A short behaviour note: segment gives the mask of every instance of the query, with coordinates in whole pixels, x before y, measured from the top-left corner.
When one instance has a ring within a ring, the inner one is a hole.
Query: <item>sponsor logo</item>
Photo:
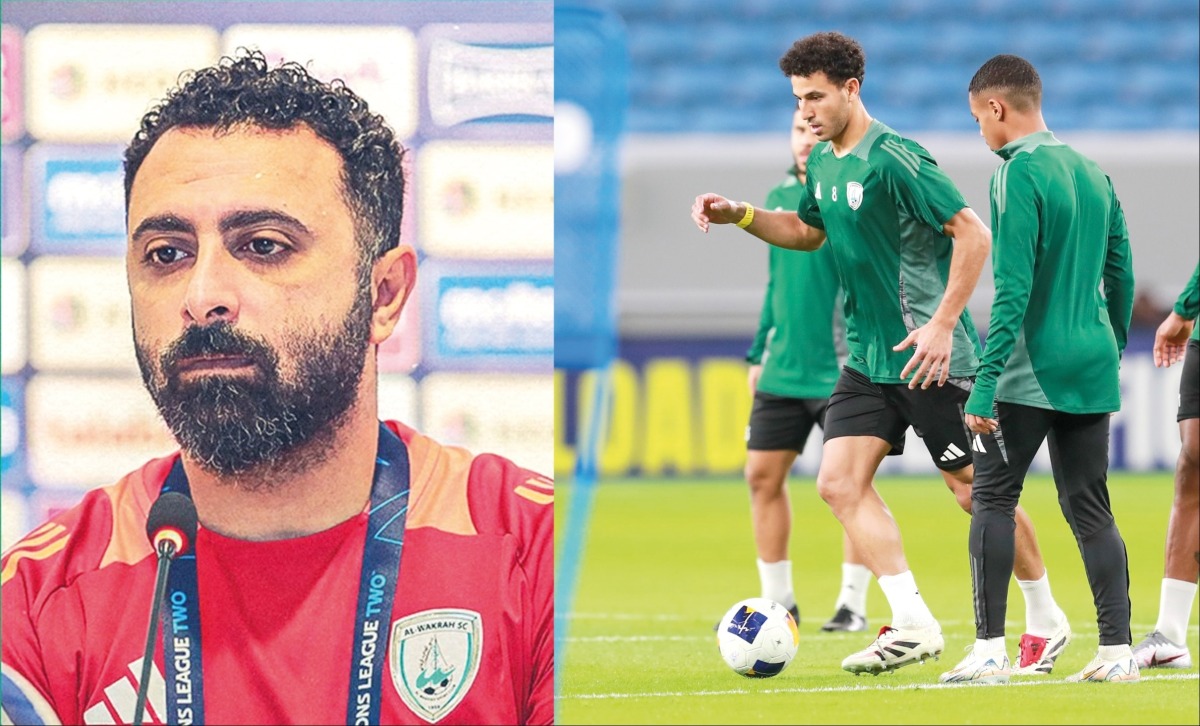
[[[0,371],[7,374],[19,372],[26,362],[26,277],[24,265],[15,260],[5,258],[0,261]]]
[[[554,60],[550,24],[478,24],[474,25],[429,25],[421,32],[429,47],[427,81],[428,106],[431,120],[438,126],[445,127],[482,119],[508,120],[512,117],[531,116],[550,119],[554,117]]]
[[[980,434],[976,433],[972,441],[971,447],[972,451],[983,453],[987,453],[982,439]]]
[[[124,674],[105,688],[99,701],[85,710],[83,714],[83,724],[112,724],[115,713],[117,723],[133,723],[136,710],[136,689],[140,679],[143,662],[142,657],[128,664]],[[144,722],[149,723],[166,723],[166,687],[163,673],[156,663],[151,666]]]
[[[281,61],[295,61],[306,67],[311,74],[326,82],[339,79],[368,103],[371,110],[384,116],[400,139],[412,135],[417,125],[417,62],[416,39],[411,31],[402,27],[283,25],[233,25],[223,35],[223,52],[230,55],[239,47],[257,48],[263,52],[272,67]]]
[[[423,611],[393,622],[389,647],[389,659],[393,684],[404,703],[417,715],[432,723],[436,723],[451,712],[461,702],[472,686],[479,669],[483,645],[483,628],[480,613],[463,609],[436,609]]]
[[[425,298],[431,309],[426,312],[432,323],[425,326],[427,335],[432,338],[426,346],[426,355],[433,359],[433,364],[475,368],[520,365],[535,367],[550,366],[553,350],[553,324],[554,302],[553,275],[548,270],[543,274],[530,273],[526,267],[512,274],[504,274],[513,267],[480,265],[454,266],[427,263]]]
[[[496,373],[490,374],[438,371],[423,377],[420,386],[422,429],[430,436],[446,444],[462,446],[475,452],[496,451],[534,471],[549,472],[553,470],[554,408],[554,379],[552,373],[540,374]]]
[[[849,182],[846,188],[848,204],[852,210],[857,210],[861,205],[863,198],[863,188],[861,184],[856,182]]]
[[[83,377],[40,374],[33,377],[26,388],[26,440],[29,474],[34,483],[45,486],[74,488],[109,484],[150,459],[167,454],[177,448],[138,377]]]
[[[437,256],[504,259],[552,258],[554,253],[554,149],[552,144],[522,144],[499,146],[457,142],[428,142],[419,151],[417,181],[425,252]]]
[[[5,474],[6,484],[10,470],[17,466],[21,452],[22,431],[21,396],[19,379],[6,379],[0,388],[0,444],[2,451],[0,458],[0,470]]]
[[[21,62],[21,34],[14,28],[6,26],[0,28],[0,135],[6,141],[19,138],[23,132],[22,109],[23,80]]]
[[[962,450],[953,443],[950,443],[944,453],[939,457],[941,461],[946,462],[960,458],[967,455]]]
[[[40,257],[29,266],[31,325],[30,359],[34,366],[43,369],[88,369],[101,368],[132,373],[136,370],[130,322],[130,305],[123,260],[119,258],[88,258]]]
[[[25,230],[24,219],[24,190],[21,184],[21,153],[17,148],[4,146],[0,151],[0,173],[2,177],[0,191],[3,207],[0,211],[0,245],[5,256],[19,256],[25,249],[28,235]]]
[[[46,24],[36,26],[25,38],[27,87],[27,130],[42,140],[80,142],[127,142],[146,110],[178,84],[181,71],[206,67],[218,59],[218,35],[212,27],[196,25]]]
[[[117,256],[125,253],[125,233],[123,171],[120,148],[112,147],[61,147],[38,145],[32,150],[29,165],[35,191],[32,218],[34,225],[33,246],[36,251],[54,253],[91,253]]]

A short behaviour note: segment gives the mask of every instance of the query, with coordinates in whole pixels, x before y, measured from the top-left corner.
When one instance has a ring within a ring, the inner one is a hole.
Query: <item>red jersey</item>
[[[408,448],[411,493],[390,623],[370,646],[385,649],[379,706],[381,723],[414,724],[552,723],[553,717],[553,483],[502,458],[443,446],[399,423],[386,423]],[[3,555],[1,576],[4,713],[12,722],[132,723],[157,562],[145,532],[147,515],[177,455],[151,461],[112,486],[90,491],[80,504],[30,533]],[[230,539],[200,526],[195,547],[200,604],[204,721],[216,724],[346,723],[350,689],[355,613],[368,519],[366,512],[322,532],[298,538],[263,542]],[[144,722],[163,724],[166,707],[162,638],[158,639]],[[427,665],[431,654],[438,662],[439,693],[430,685]]]

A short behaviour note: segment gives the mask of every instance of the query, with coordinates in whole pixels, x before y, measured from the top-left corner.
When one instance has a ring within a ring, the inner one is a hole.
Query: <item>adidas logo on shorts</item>
[[[945,452],[940,457],[940,461],[947,462],[955,460],[964,457],[966,454],[954,444],[950,443]]]

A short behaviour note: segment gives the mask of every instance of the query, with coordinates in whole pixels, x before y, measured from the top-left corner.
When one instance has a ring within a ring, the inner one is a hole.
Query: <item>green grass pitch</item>
[[[818,628],[831,615],[840,580],[840,527],[817,494],[811,478],[793,478],[789,486],[794,514],[791,553],[801,616],[799,650],[795,659],[778,677],[756,680],[735,675],[719,658],[712,626],[735,601],[759,594],[745,484],[735,480],[626,480],[601,482],[596,491],[572,616],[557,621],[568,633],[558,687],[557,722],[564,724],[674,723],[1001,724],[1155,724],[1200,722],[1200,684],[1196,671],[1147,670],[1136,684],[1068,684],[1063,678],[1081,669],[1094,654],[1098,639],[1094,611],[1077,546],[1059,510],[1052,480],[1043,476],[1029,478],[1021,501],[1035,522],[1055,596],[1070,618],[1075,637],[1049,677],[1015,677],[1008,686],[940,686],[937,677],[957,663],[974,636],[967,544],[969,517],[960,511],[939,477],[881,478],[879,489],[901,527],[906,554],[924,598],[942,625],[947,647],[941,658],[876,677],[856,677],[841,670],[841,658],[868,645],[890,612],[876,583],[868,594],[869,632],[825,635]],[[1129,553],[1134,642],[1153,628],[1157,616],[1166,524],[1173,484],[1169,474],[1111,476],[1110,487],[1114,511]],[[1024,629],[1024,601],[1015,583],[1011,586],[1007,627],[1010,658]],[[558,491],[558,539],[561,543],[570,487]],[[1187,638],[1195,661],[1200,659],[1195,605]]]

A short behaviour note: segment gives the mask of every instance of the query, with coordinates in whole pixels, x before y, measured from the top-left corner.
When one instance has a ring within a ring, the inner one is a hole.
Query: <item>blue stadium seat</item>
[[[1156,23],[1131,21],[1124,19],[1115,19],[1096,24],[1094,28],[1088,30],[1087,39],[1083,46],[1080,61],[1096,61],[1123,62],[1140,60],[1155,52],[1161,38],[1160,28],[1165,27]]]

